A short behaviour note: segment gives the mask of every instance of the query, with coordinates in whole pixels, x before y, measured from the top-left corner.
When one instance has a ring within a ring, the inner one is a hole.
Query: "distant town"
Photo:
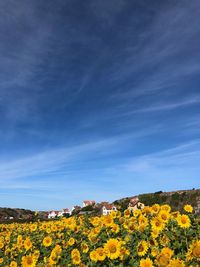
[[[97,203],[93,200],[84,200],[82,204],[82,208],[81,206],[74,206],[70,209],[67,208],[59,211],[51,211],[47,213],[47,217],[50,219],[58,217],[66,216],[70,216],[74,214],[88,214],[95,212],[101,215],[107,215],[111,213],[112,211],[116,211],[118,210],[118,206],[113,204],[114,203],[105,202]],[[138,209],[142,209],[144,206],[144,204],[140,202],[138,197],[132,197],[129,202],[127,208],[133,211]]]

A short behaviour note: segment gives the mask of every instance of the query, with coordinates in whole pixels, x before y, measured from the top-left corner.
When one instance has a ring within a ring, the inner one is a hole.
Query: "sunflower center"
[[[186,218],[182,218],[182,220],[181,220],[184,225],[187,221]]]
[[[198,258],[200,258],[200,246],[198,246],[194,248],[193,251],[193,255]]]
[[[110,247],[110,251],[111,253],[115,253],[117,250],[115,245],[111,245]]]
[[[142,252],[144,249],[145,248],[141,245],[139,245],[138,252]]]
[[[31,265],[33,262],[33,261],[31,257],[28,257],[27,260],[27,264]]]

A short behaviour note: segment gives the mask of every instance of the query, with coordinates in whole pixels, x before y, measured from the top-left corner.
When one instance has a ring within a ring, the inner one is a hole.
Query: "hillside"
[[[19,219],[23,220],[32,219],[34,216],[34,212],[30,210],[15,208],[17,209],[13,208],[0,208],[0,221],[2,221],[10,219],[21,220]]]
[[[154,193],[150,193],[137,195],[139,199],[139,201],[145,204],[150,206],[156,203],[161,204],[168,204],[171,206],[172,210],[177,210],[181,211],[184,205],[187,204],[191,204],[196,212],[199,212],[200,208],[200,189],[194,189],[190,190],[181,190],[169,192],[165,192],[159,191]],[[131,197],[123,198],[119,200],[114,201],[114,204],[121,206],[121,209],[124,210],[127,206],[130,200],[133,196]]]

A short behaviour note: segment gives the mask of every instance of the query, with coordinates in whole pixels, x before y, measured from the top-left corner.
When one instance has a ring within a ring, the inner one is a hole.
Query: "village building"
[[[59,211],[51,211],[47,213],[48,220],[49,219],[56,218],[58,215]]]
[[[71,215],[71,213],[69,209],[67,208],[65,209],[64,209],[60,211],[51,211],[47,213],[47,217],[50,219],[58,217],[61,217],[65,214],[67,214]]]
[[[84,200],[82,204],[82,207],[91,206],[93,206],[97,203],[93,200]]]
[[[64,209],[63,210],[63,215],[66,214],[71,215],[71,211],[67,208],[66,208]]]
[[[135,197],[131,199],[129,203],[128,208],[130,211],[134,211],[139,209],[143,209],[145,205],[144,204],[140,202],[138,197]]]
[[[102,206],[101,210],[101,214],[104,215],[104,216],[109,214],[114,211],[117,211],[117,209],[115,205],[111,204],[106,204]]]

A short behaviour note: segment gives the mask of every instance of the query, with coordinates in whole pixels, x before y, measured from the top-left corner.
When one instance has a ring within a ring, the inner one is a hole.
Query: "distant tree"
[[[93,211],[94,209],[95,208],[91,205],[89,205],[84,207],[80,210],[83,211]]]
[[[81,212],[81,207],[79,206],[75,206],[73,212],[72,210],[72,215],[76,215],[79,214],[80,210]]]

